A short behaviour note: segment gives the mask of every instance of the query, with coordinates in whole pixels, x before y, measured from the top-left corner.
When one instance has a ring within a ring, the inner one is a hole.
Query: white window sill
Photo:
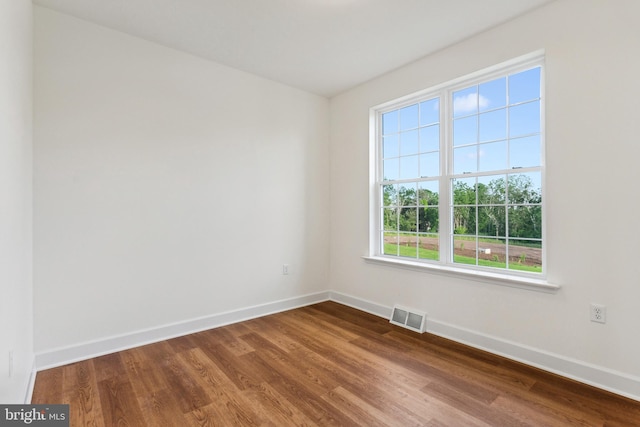
[[[560,289],[559,285],[551,284],[543,279],[512,275],[501,274],[484,271],[472,270],[428,263],[425,263],[403,259],[379,256],[364,256],[363,259],[368,263],[425,272],[457,277],[469,280],[479,281],[506,286],[536,291],[551,293],[555,292]]]

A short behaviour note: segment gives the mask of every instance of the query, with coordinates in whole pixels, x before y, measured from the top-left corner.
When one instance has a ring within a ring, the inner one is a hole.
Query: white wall
[[[328,100],[36,6],[35,14],[34,257],[35,327],[36,352],[41,353],[256,305],[326,290],[328,281],[329,195]],[[282,276],[282,264],[290,264],[290,275]]]
[[[331,100],[331,282],[333,290],[386,307],[399,303],[427,311],[430,320],[461,335],[484,337],[488,349],[509,353],[494,346],[503,343],[505,348],[552,359],[592,371],[581,378],[640,397],[640,342],[637,331],[640,320],[640,268],[638,245],[640,239],[636,218],[640,208],[638,184],[639,133],[637,113],[640,88],[640,25],[640,1],[561,0],[346,92]],[[367,264],[361,258],[368,251],[368,112],[370,107],[539,49],[546,49],[547,222],[548,280],[563,287],[554,295],[437,275]],[[589,304],[593,302],[607,305],[608,324],[603,325],[589,322]],[[596,372],[611,375],[625,385],[606,384],[607,380],[584,378]]]
[[[32,271],[32,79],[32,8],[30,0],[2,0],[0,4],[0,403],[24,403],[26,399],[33,365]],[[9,352],[13,352],[13,368],[10,376]]]

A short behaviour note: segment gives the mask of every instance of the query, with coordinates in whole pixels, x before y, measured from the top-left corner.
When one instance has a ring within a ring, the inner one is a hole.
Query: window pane
[[[506,139],[507,135],[507,121],[506,108],[478,115],[479,116],[479,142]]]
[[[541,203],[541,196],[540,172],[531,172],[533,173],[519,174],[515,174],[509,175],[507,192],[509,204],[536,204]]]
[[[487,267],[498,268],[506,268],[506,245],[503,239],[495,239],[481,238],[478,243],[479,246],[478,251],[478,265]]]
[[[476,265],[476,239],[471,237],[453,236],[453,244],[454,262],[458,263]]]
[[[508,233],[509,237],[530,238],[540,239],[542,236],[542,213],[541,206],[510,206],[508,212]]]
[[[476,229],[475,225],[476,221],[476,207],[468,206],[453,206],[453,234],[472,235],[476,235]]]
[[[540,96],[540,67],[536,68],[512,75],[509,78],[509,103],[512,104],[538,99]]]
[[[453,201],[454,205],[476,205],[476,194],[475,190],[476,186],[476,182],[475,178],[461,178],[452,180],[453,194]]]
[[[398,209],[394,207],[395,208],[383,208],[383,231],[397,231],[398,227]]]
[[[396,185],[382,185],[383,197],[383,206],[397,206],[397,190]]]
[[[383,235],[383,253],[386,255],[392,255],[397,256],[399,247],[399,233],[384,232]]]
[[[418,182],[418,200],[419,206],[427,207],[430,206],[438,206],[439,200],[439,182],[437,181]]]
[[[415,130],[400,133],[400,151],[401,155],[405,155],[416,154],[419,152],[419,134],[417,129]]]
[[[453,93],[453,109],[454,117],[465,116],[465,115],[474,114],[478,112],[478,100],[477,87],[473,86]]]
[[[479,85],[479,105],[481,111],[498,108],[506,106],[506,79],[505,77]]]
[[[409,156],[405,157],[400,157],[400,170],[399,179],[410,179],[419,177],[419,156]]]
[[[511,137],[536,133],[540,133],[540,106],[539,101],[533,102],[511,107],[509,111],[509,133]]]
[[[507,168],[507,142],[505,141],[496,142],[483,144],[479,146],[479,160],[478,171],[492,171],[503,170]]]
[[[411,183],[405,183],[399,185],[399,192],[398,196],[399,202],[399,206],[417,206],[416,193],[416,183],[415,182]]]
[[[410,232],[417,232],[417,208],[412,207],[410,208],[401,208],[400,212],[399,225],[399,231]]]
[[[509,143],[509,147],[510,167],[514,168],[521,167],[533,167],[541,165],[541,158],[540,135],[528,137],[512,139]]]
[[[508,248],[509,254],[509,269],[539,273],[542,271],[542,245],[540,241],[514,240],[510,239]]]
[[[434,125],[426,127],[420,129],[420,152],[439,151],[440,138],[439,131],[439,125]]]
[[[440,122],[439,121],[439,98],[436,98],[420,103],[420,125],[423,126]]]
[[[419,111],[418,104],[415,104],[399,110],[400,118],[400,131],[405,130],[417,128],[418,126]]]
[[[503,206],[478,206],[478,236],[497,237],[506,237],[506,208]]]
[[[418,239],[418,243],[419,249],[418,254],[418,258],[425,259],[435,260],[439,260],[439,243],[438,234],[419,234]]]
[[[383,180],[397,180],[399,177],[399,158],[388,159],[384,160],[383,165]]]
[[[440,175],[439,168],[439,153],[435,152],[435,153],[424,154],[420,155],[420,176],[424,178],[425,177],[434,177]]]
[[[398,132],[398,110],[386,113],[382,115],[383,135],[385,135]]]
[[[399,233],[399,243],[398,252],[399,256],[413,258],[417,258],[417,235],[414,233]]]
[[[399,155],[399,142],[397,133],[392,135],[384,136],[383,139],[383,158],[396,157]]]
[[[463,147],[454,149],[454,174],[472,173],[477,171],[477,146],[473,145],[474,146]]]
[[[487,176],[479,177],[477,186],[478,204],[483,205],[504,205],[506,200],[506,179],[505,175],[495,175],[491,176]]]
[[[430,207],[428,208],[419,208],[418,213],[418,231],[420,232],[437,233],[439,230],[439,213],[437,207]]]
[[[457,119],[454,121],[453,134],[453,145],[456,146],[477,143],[478,139],[478,128],[477,130],[478,120],[477,116],[464,117],[466,118]]]

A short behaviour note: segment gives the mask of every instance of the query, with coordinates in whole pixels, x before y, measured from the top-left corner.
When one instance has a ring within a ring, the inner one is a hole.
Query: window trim
[[[546,203],[544,199],[546,194],[545,171],[545,113],[544,51],[540,50],[431,87],[394,100],[370,108],[370,158],[369,178],[370,182],[369,225],[369,254],[363,258],[370,263],[449,275],[504,285],[550,292],[557,290],[559,286],[547,282],[546,237]],[[542,214],[543,233],[542,238],[542,273],[531,273],[514,270],[503,270],[487,268],[475,265],[455,264],[448,253],[451,252],[450,233],[450,181],[455,176],[451,168],[451,155],[450,136],[452,132],[453,120],[445,115],[452,113],[451,94],[458,89],[538,66],[542,67],[541,80],[541,118],[540,123],[541,145],[541,163],[539,169],[541,173],[541,189],[543,193]],[[382,168],[381,155],[381,118],[384,113],[427,100],[432,97],[440,97],[441,102],[440,115],[440,164],[441,174],[438,179],[440,184],[439,202],[440,224],[448,224],[439,230],[440,251],[441,259],[437,261],[422,260],[381,254],[379,226],[381,221],[380,190],[378,179]]]

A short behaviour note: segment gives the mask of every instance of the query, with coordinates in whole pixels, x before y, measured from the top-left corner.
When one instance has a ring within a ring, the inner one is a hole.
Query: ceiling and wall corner
[[[392,0],[156,0],[152,2],[141,0],[33,0],[36,4],[150,41],[193,54],[244,71],[327,97],[331,97],[348,89],[520,15],[549,2],[551,0]]]

